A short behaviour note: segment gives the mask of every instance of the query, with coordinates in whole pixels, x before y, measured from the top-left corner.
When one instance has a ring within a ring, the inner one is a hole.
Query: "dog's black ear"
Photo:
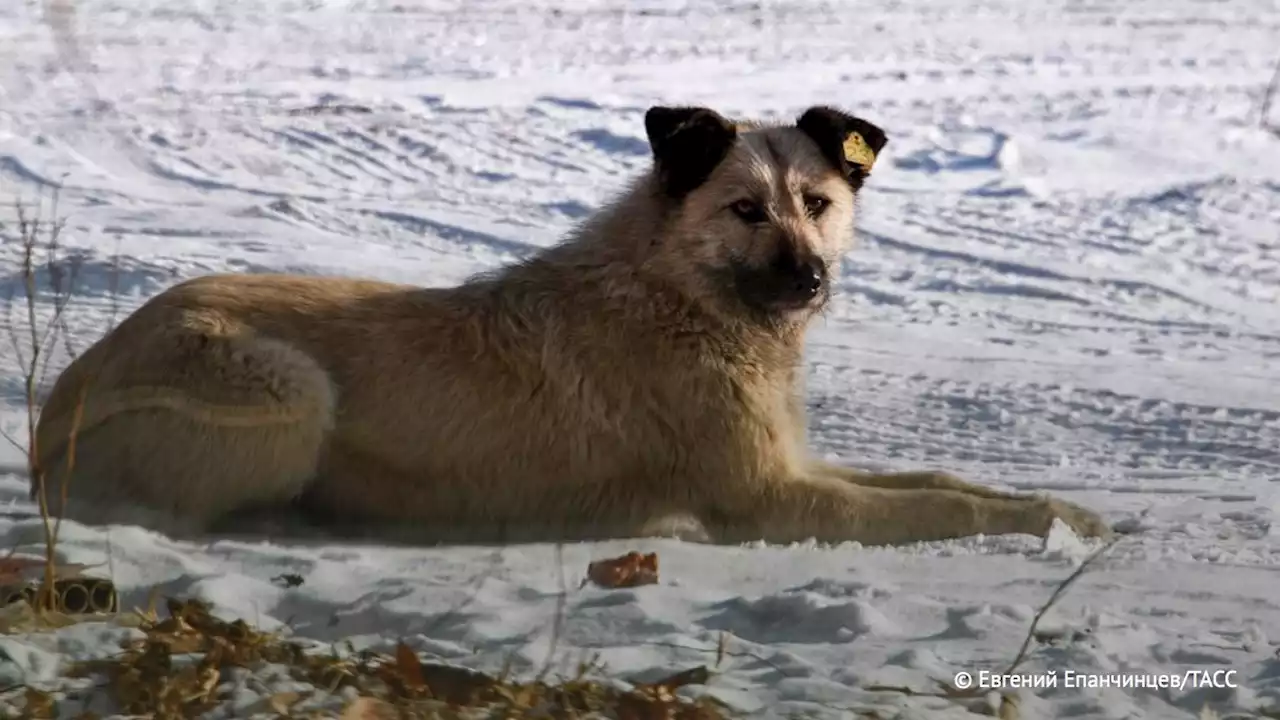
[[[708,108],[654,106],[645,114],[645,126],[659,182],[664,192],[672,198],[680,198],[700,186],[723,160],[732,146],[737,134],[733,124],[718,113]]]
[[[870,173],[876,158],[887,142],[887,136],[883,130],[870,122],[830,107],[816,106],[804,112],[797,120],[797,127],[804,132],[816,143],[823,153],[845,176],[855,191],[861,187],[865,179]]]

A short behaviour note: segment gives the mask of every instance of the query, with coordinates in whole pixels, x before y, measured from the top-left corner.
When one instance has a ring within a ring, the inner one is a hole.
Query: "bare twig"
[[[1277,57],[1273,74],[1271,79],[1262,97],[1259,116],[1259,124],[1262,128],[1280,132],[1280,130],[1272,126],[1269,121],[1270,111],[1273,99],[1277,92],[1280,91],[1280,57]]]
[[[63,515],[59,511],[56,523],[52,518],[46,472],[40,464],[37,432],[41,411],[40,389],[59,337],[67,327],[63,318],[80,271],[78,258],[67,259],[61,240],[66,221],[59,219],[59,191],[54,187],[47,219],[42,202],[36,201],[34,215],[20,202],[16,204],[16,240],[19,246],[18,276],[13,283],[21,288],[21,297],[16,297],[11,285],[7,294],[6,331],[22,377],[22,397],[26,418],[27,441],[24,445],[6,431],[0,431],[7,441],[25,453],[28,471],[39,510],[45,542],[45,572],[37,597],[37,606],[46,610],[55,609],[57,602],[55,584],[57,573],[56,548]],[[67,450],[66,475],[62,479],[59,495],[62,507],[66,504],[68,478],[74,466],[74,442],[83,413],[84,395],[81,391],[70,431],[70,445]],[[20,318],[13,312],[18,301],[25,311]],[[49,315],[47,322],[40,317],[47,304]],[[42,271],[47,281],[41,282]]]
[[[1017,653],[1002,674],[1007,675],[1013,673],[1026,658],[1032,641],[1035,637],[1039,622],[1057,603],[1071,586],[1098,560],[1128,536],[1117,536],[1110,539],[1083,560],[1077,568],[1060,582],[1047,600],[1036,613]],[[894,692],[911,696],[934,697],[952,700],[976,698],[988,692],[986,688],[974,687],[960,688],[947,681],[935,681],[941,689],[937,691],[919,691],[909,687],[901,686],[875,685],[863,688],[873,692]],[[1002,713],[1006,703],[1015,703],[1008,712],[1016,713],[1016,701],[1009,696],[1002,696]]]
[[[555,547],[555,561],[560,592],[557,596],[555,612],[553,620],[552,632],[546,657],[543,668],[539,674],[538,679],[541,680],[551,669],[563,629],[567,609],[568,591],[568,585],[564,565],[563,543],[557,543]]]
[[[1034,616],[1019,651],[1003,673],[1010,674],[1023,662],[1036,632],[1039,623],[1042,618],[1058,601],[1070,586],[1084,574],[1092,564],[1116,546],[1126,536],[1115,536],[1109,540],[1083,560],[1080,565],[1057,586],[1046,602],[1037,612]]]

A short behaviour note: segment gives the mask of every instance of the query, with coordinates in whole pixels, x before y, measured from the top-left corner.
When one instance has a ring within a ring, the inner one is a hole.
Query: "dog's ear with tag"
[[[701,185],[724,159],[735,141],[737,133],[732,122],[713,110],[700,107],[674,107],[656,106],[649,109],[645,116],[645,127],[655,164],[655,168],[660,186],[670,198],[680,199]]]
[[[826,157],[841,171],[855,191],[859,189],[871,171],[877,157],[887,142],[887,136],[883,130],[869,121],[830,107],[816,106],[807,110],[798,118],[796,126],[813,140]]]

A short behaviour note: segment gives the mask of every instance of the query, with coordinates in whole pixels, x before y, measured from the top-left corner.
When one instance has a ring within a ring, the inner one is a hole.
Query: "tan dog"
[[[887,138],[877,126],[833,109],[815,106],[789,125],[734,124],[710,109],[653,107],[645,117],[654,168],[560,245],[516,266],[454,288],[419,288],[368,281],[272,275],[207,277],[183,283],[152,299],[69,367],[56,383],[39,426],[35,477],[46,477],[53,511],[90,523],[134,522],[176,534],[207,532],[245,512],[295,509],[340,525],[362,525],[411,541],[551,541],[670,533],[710,542],[821,540],[887,544],[999,533],[1045,534],[1056,516],[1087,536],[1109,532],[1094,513],[1057,500],[999,494],[936,472],[876,475],[817,462],[806,454],[799,377],[805,327],[828,299],[832,271],[853,239],[856,194]],[[65,476],[70,503],[59,509],[59,484]]]

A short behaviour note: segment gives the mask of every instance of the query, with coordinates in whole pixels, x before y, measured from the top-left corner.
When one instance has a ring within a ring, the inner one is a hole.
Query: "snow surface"
[[[995,486],[1056,493],[1100,510],[1134,534],[1082,578],[1044,621],[1076,641],[1033,647],[1026,672],[1175,673],[1234,669],[1237,688],[1046,688],[1023,690],[1023,717],[1190,718],[1206,703],[1239,711],[1280,703],[1280,532],[1272,529],[1280,493],[1280,138],[1258,126],[1258,104],[1280,47],[1280,7],[1270,0],[988,0],[754,1],[279,0],[75,0],[70,33],[52,34],[37,0],[0,3],[0,201],[35,200],[44,185],[60,184],[67,243],[83,260],[81,288],[65,315],[76,347],[93,342],[112,319],[177,280],[213,271],[337,273],[445,285],[548,246],[649,162],[640,118],[650,104],[698,103],[736,114],[789,118],[813,103],[841,104],[887,127],[892,139],[863,196],[859,247],[848,256],[833,309],[811,336],[812,439],[821,452],[873,467],[943,467]],[[353,545],[294,546],[250,539],[181,543],[137,528],[66,525],[61,551],[71,562],[106,563],[132,606],[154,588],[199,595],[262,625],[288,623],[302,636],[386,648],[397,639],[476,668],[567,666],[594,652],[616,675],[645,677],[712,661],[719,632],[731,632],[730,657],[710,690],[748,712],[842,717],[849,707],[963,713],[946,702],[867,690],[875,684],[930,688],[958,672],[1000,668],[1016,654],[1032,615],[1090,547],[1068,538],[985,537],[892,550],[852,546],[710,547],[655,540],[552,547],[393,549]],[[633,549],[660,553],[662,584],[623,592],[577,587],[589,561]],[[22,477],[1,480],[0,546],[36,551],[40,540]],[[7,638],[5,676],[48,676],[48,640]],[[3,347],[4,425],[23,438],[16,356]],[[63,654],[109,653],[112,634],[78,630],[55,643]],[[12,282],[19,252],[10,241],[0,246],[0,273]],[[269,579],[287,571],[305,577],[303,586],[284,590]],[[566,587],[566,618],[553,646],[556,608]]]

